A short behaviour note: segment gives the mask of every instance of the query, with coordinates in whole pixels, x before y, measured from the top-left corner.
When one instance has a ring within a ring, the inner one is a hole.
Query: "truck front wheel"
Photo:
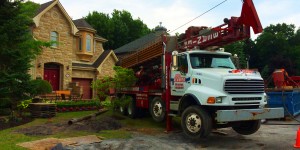
[[[155,97],[152,101],[150,107],[150,112],[153,119],[157,122],[161,122],[165,120],[166,116],[166,109],[165,104],[160,97]]]
[[[199,106],[188,106],[190,107],[186,108],[182,114],[181,126],[182,126],[184,133],[189,137],[193,139],[198,139],[203,137],[207,137],[210,134],[212,126],[212,120],[210,115],[203,109]]]
[[[259,129],[261,124],[261,120],[254,120],[250,121],[245,121],[239,122],[239,124],[235,126],[232,127],[233,130],[238,133],[244,135],[249,135],[255,133]]]

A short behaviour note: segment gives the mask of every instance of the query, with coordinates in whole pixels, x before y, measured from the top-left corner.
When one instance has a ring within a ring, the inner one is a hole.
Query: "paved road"
[[[270,150],[287,150],[294,149],[293,145],[295,144],[297,132],[299,125],[269,125],[272,124],[298,124],[294,121],[268,121],[267,123],[262,125],[259,131],[254,134],[247,136],[239,135],[229,128],[223,129],[216,133],[212,133],[208,138],[199,140],[191,140],[185,137],[183,133],[179,131],[166,134],[167,133],[163,133],[158,135],[147,135],[139,133],[134,134],[133,138],[129,139],[117,139],[105,140],[100,143],[96,143],[88,145],[83,145],[76,147],[68,147],[65,149],[74,149],[78,150],[85,149],[104,149],[111,150],[109,149],[130,150],[139,150],[143,149],[158,150],[182,150],[197,149],[210,150],[233,149],[247,149]]]

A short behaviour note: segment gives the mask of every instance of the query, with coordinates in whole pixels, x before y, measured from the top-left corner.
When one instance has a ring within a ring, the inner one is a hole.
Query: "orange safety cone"
[[[294,148],[300,148],[300,127],[297,131],[296,142],[294,145]]]

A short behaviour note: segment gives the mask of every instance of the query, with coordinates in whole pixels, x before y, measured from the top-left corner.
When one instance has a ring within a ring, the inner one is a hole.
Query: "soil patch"
[[[29,117],[18,118],[11,120],[9,120],[5,117],[1,117],[0,120],[0,131],[6,129],[22,125],[30,122],[34,120],[33,118]]]
[[[114,130],[118,129],[122,127],[121,123],[115,119],[111,117],[103,117],[105,118],[97,119],[92,119],[76,123],[72,124],[74,125],[69,126],[69,129],[74,130],[83,130],[95,132],[98,132],[102,130]]]
[[[35,136],[46,135],[51,135],[60,132],[68,130],[83,131],[83,130],[87,131],[98,132],[102,130],[115,130],[120,128],[123,126],[117,120],[111,117],[104,117],[104,118],[97,119],[99,118],[94,118],[87,120],[75,123],[71,125],[68,125],[67,122],[63,123],[48,123],[41,125],[24,128],[16,130],[16,132],[21,133],[27,135]]]

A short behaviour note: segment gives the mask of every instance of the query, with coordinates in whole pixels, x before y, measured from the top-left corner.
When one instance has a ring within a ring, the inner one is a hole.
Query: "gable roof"
[[[113,56],[117,62],[118,60],[116,56],[112,50],[105,50],[97,59],[94,63],[90,64],[81,63],[75,62],[72,63],[72,66],[84,67],[88,67],[97,68],[104,62],[109,55],[113,55]]]
[[[74,23],[77,28],[80,29],[87,30],[91,31],[95,33],[96,31],[88,22],[87,23],[85,19],[81,18],[82,19],[73,20]]]
[[[74,35],[79,31],[73,22],[71,18],[67,13],[65,9],[63,7],[59,1],[60,0],[52,0],[54,1],[50,1],[46,3],[42,4],[41,5],[36,14],[34,18],[33,17],[34,24],[35,22],[36,27],[38,27],[40,22],[41,17],[49,10],[55,6],[57,5],[62,12],[63,14],[67,19],[71,26],[72,34]]]
[[[94,29],[90,24],[85,21],[85,19],[81,18],[82,19],[73,20],[73,21],[76,26],[76,27],[81,28],[85,28]]]
[[[137,51],[138,49],[143,47],[148,44],[154,41],[159,38],[161,38],[161,34],[165,32],[166,31],[161,30],[159,31],[157,31],[149,34],[140,38],[125,45],[121,47],[114,50],[115,53],[117,54],[133,52]]]
[[[45,3],[44,3],[40,5],[40,7],[37,11],[35,15],[35,16],[39,14],[40,13],[54,2],[55,1],[50,1]]]

